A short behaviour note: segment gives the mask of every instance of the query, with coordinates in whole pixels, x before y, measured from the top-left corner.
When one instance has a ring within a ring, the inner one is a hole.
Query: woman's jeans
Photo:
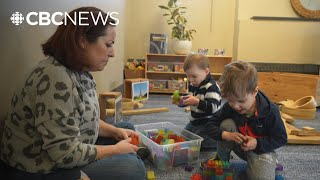
[[[73,168],[74,169],[60,169],[49,174],[31,173],[24,172],[7,166],[5,168],[8,175],[7,179],[20,180],[20,179],[45,180],[76,180],[80,179],[80,171],[84,172],[91,180],[130,180],[128,179],[137,180],[144,180],[146,176],[146,170],[143,161],[135,154],[124,154],[120,155],[116,155],[96,161],[85,166]],[[103,145],[111,145],[117,143],[116,139],[110,138],[98,138],[96,144]],[[134,125],[124,121],[116,124],[114,126],[129,129],[134,129]]]

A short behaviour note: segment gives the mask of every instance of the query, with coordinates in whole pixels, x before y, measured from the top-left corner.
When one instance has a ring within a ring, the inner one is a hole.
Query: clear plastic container
[[[168,122],[158,122],[160,123],[155,123],[136,125],[135,126],[136,131],[140,133],[142,145],[146,146],[151,152],[151,160],[154,165],[160,170],[164,171],[170,169],[174,166],[185,164],[190,164],[197,163],[199,159],[200,148],[203,138],[197,135],[177,126],[172,123]],[[177,143],[164,145],[160,145],[156,143],[143,134],[146,132],[156,132],[162,129],[167,129],[173,131],[177,135],[184,137],[186,141]]]

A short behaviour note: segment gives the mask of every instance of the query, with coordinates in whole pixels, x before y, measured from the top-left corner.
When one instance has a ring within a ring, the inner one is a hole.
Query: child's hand
[[[188,96],[184,96],[185,101],[184,99],[183,101],[183,105],[185,105],[198,106],[199,104],[199,99],[197,97],[190,95],[186,95]]]
[[[257,144],[257,140],[254,138],[249,136],[245,136],[246,140],[244,141],[243,142],[241,145],[242,150],[244,151],[248,151],[256,149]]]
[[[246,140],[246,137],[242,134],[238,132],[233,132],[223,131],[222,135],[222,139],[229,141],[233,141],[240,144],[241,143],[245,140]]]

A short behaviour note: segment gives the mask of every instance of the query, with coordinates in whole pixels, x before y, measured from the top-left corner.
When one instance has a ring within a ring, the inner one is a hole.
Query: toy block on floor
[[[153,170],[148,170],[147,173],[147,180],[155,180],[155,175]]]
[[[320,132],[318,131],[312,131],[298,130],[292,130],[290,134],[292,135],[305,136],[320,136]]]
[[[284,118],[281,119],[283,120],[286,130],[288,139],[288,143],[291,144],[320,144],[320,136],[313,136],[315,135],[309,136],[300,136],[291,134],[291,132],[295,133],[295,131],[301,131],[300,129],[286,122]],[[311,130],[310,132],[312,132]]]
[[[315,131],[316,129],[308,126],[304,126],[303,128],[302,126],[302,130],[309,131]]]

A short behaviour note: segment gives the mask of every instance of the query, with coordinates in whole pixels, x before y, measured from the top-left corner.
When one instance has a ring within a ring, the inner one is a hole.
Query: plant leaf
[[[175,9],[172,13],[172,17],[173,16],[179,15],[178,14],[179,9]]]
[[[164,9],[169,10],[169,8],[165,6],[161,5],[157,6],[162,9]]]

